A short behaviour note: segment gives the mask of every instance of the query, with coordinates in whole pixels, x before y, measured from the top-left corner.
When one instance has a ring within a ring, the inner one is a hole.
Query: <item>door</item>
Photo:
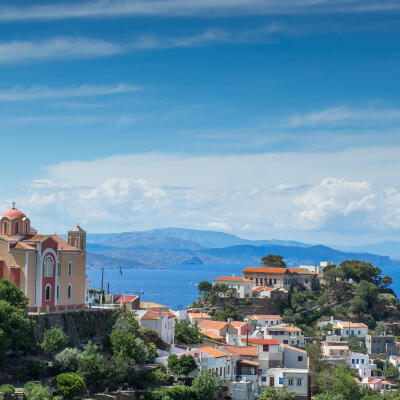
[[[274,387],[274,377],[270,377],[269,380],[269,386]]]

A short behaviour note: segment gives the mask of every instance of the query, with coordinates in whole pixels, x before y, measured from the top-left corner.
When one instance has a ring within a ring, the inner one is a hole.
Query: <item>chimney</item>
[[[332,325],[334,322],[334,318],[332,315],[330,321]]]
[[[229,323],[233,322],[233,318],[229,317],[227,320],[227,323]]]

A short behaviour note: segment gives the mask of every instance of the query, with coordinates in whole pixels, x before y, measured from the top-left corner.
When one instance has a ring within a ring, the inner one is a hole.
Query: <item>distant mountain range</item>
[[[143,231],[109,234],[89,234],[87,238],[88,258],[88,266],[93,268],[106,267],[116,267],[120,261],[123,268],[162,268],[161,265],[176,264],[227,264],[258,265],[261,257],[268,254],[281,254],[289,265],[296,265],[319,264],[320,261],[329,261],[339,263],[346,259],[361,259],[382,266],[400,265],[400,260],[393,260],[381,253],[379,255],[370,253],[361,245],[359,251],[345,250],[338,250],[322,245],[313,245],[295,241],[271,240],[250,240],[226,233],[220,232],[195,230],[180,228],[166,228]]]

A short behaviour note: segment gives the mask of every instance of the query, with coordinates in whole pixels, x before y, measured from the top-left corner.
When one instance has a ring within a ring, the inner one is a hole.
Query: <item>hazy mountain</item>
[[[161,266],[149,264],[144,263],[133,260],[125,260],[125,259],[109,257],[103,254],[95,253],[90,253],[90,251],[87,255],[87,268],[115,268],[119,265],[124,269],[131,269],[129,268],[138,269],[157,269],[166,268]]]
[[[363,245],[343,246],[334,246],[341,250],[346,251],[365,252],[369,252],[381,255],[386,255],[392,258],[400,259],[400,242],[392,241],[385,241],[383,242]]]
[[[287,246],[308,247],[312,245],[295,241],[288,241],[275,239],[265,240],[251,240],[242,238],[235,235],[222,232],[203,230],[197,230],[171,227],[169,228],[156,229],[145,231],[139,231],[123,233],[103,234],[88,234],[87,243],[102,243],[106,245],[113,244],[119,241],[123,241],[124,245],[118,247],[144,247],[138,244],[143,243],[145,247],[152,242],[158,248],[165,248],[165,244],[156,244],[156,237],[165,242],[165,237],[178,239],[184,241],[195,243],[204,248],[220,248],[237,245],[253,245],[257,246],[268,245],[280,245]],[[181,246],[177,241],[175,247],[172,241],[170,248],[183,248],[184,242]],[[150,236],[149,242],[145,242],[144,236]]]

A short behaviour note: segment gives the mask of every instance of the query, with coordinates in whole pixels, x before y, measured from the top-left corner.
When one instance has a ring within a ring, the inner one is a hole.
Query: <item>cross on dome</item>
[[[12,209],[15,209],[16,202],[14,200],[12,203]]]

